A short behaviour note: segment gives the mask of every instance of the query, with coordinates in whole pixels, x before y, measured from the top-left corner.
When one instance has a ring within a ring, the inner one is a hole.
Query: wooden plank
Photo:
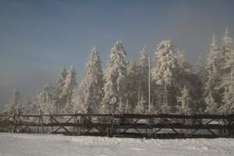
[[[149,115],[141,114],[79,114],[44,114],[34,115],[26,114],[28,115],[18,114],[12,115],[0,114],[0,130],[9,127],[13,127],[14,132],[31,130],[38,128],[38,133],[44,133],[48,132],[48,128],[51,128],[53,133],[62,133],[71,135],[72,134],[81,135],[81,133],[86,135],[94,133],[102,135],[104,134],[109,136],[118,135],[125,135],[129,134],[133,131],[141,136],[145,135],[149,137],[157,137],[160,131],[160,135],[165,132],[163,130],[169,129],[173,131],[179,136],[190,137],[196,135],[201,135],[198,130],[205,130],[210,133],[209,135],[213,137],[226,136],[233,137],[234,121],[234,114],[226,115],[198,114],[194,115],[172,114],[153,114]],[[224,134],[218,133],[214,130],[228,131],[229,133]],[[185,133],[179,129],[183,129],[189,134],[183,134]],[[159,131],[153,131],[153,129],[158,129]],[[43,131],[39,131],[40,128]],[[62,130],[63,132],[58,131]],[[165,135],[166,138],[166,132]]]

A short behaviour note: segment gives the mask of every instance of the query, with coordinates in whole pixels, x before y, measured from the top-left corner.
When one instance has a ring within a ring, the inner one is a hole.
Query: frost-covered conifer
[[[131,108],[133,108],[128,112],[131,113],[146,113],[148,106],[148,79],[149,73],[148,56],[144,47],[142,51],[141,50],[141,55],[139,59],[135,62],[129,66],[128,75],[128,82],[129,92],[129,99],[128,104],[132,106]]]
[[[39,94],[38,96],[39,108],[38,112],[41,113],[47,114],[51,114],[56,112],[56,109],[54,103],[55,102],[54,99],[54,88],[48,85],[47,84]]]
[[[88,113],[99,113],[102,98],[103,94],[103,74],[101,65],[101,61],[97,51],[94,47],[91,51],[89,59],[86,68],[85,76],[80,85],[77,93],[78,93],[77,97],[75,99],[75,108],[77,112]]]
[[[157,97],[156,102],[154,99],[154,104],[158,105],[154,107],[160,110],[154,110],[154,112],[169,113],[177,112],[176,111],[176,90],[179,78],[180,68],[179,67],[178,61],[177,50],[171,41],[167,40],[159,43],[158,47],[157,45],[157,50],[155,54],[156,58],[156,61],[154,69],[152,71],[152,75],[153,81],[156,85],[156,88],[155,88],[158,92],[153,96]]]
[[[76,78],[76,74],[75,70],[72,65],[70,69],[71,70],[69,70],[65,79],[64,87],[63,90],[63,94],[62,94],[65,99],[65,105],[63,109],[63,112],[66,113],[70,113],[74,112],[73,107],[73,105],[72,100],[74,95],[74,91],[77,85]]]
[[[184,87],[181,91],[181,95],[177,98],[178,106],[178,112],[182,114],[192,114],[193,112],[193,100],[191,95],[190,92],[187,87]]]
[[[22,113],[23,109],[22,111],[22,101],[21,97],[20,92],[15,89],[11,98],[10,97],[10,102],[8,106],[7,104],[6,112],[8,112],[10,114],[17,114]]]
[[[192,67],[186,60],[183,54],[175,47],[171,41],[162,41],[157,47],[155,64],[152,70],[153,85],[153,95],[154,113],[177,113],[181,112],[183,105],[177,103],[177,97],[179,97],[186,93],[184,87],[186,87],[186,91],[188,91],[189,95],[193,100],[193,103],[189,104],[191,108],[191,112],[193,107],[197,107],[200,105],[194,106],[198,101],[194,102],[194,98],[199,96],[196,92],[200,92],[198,86],[200,86],[196,76],[192,71]],[[184,111],[187,112],[187,110]]]
[[[231,96],[232,88],[231,88],[233,81],[232,83],[231,76],[233,71],[234,61],[234,52],[232,43],[232,39],[229,35],[228,29],[226,29],[225,32],[224,36],[222,40],[222,46],[218,47],[214,39],[213,40],[212,44],[210,46],[209,53],[207,61],[207,80],[205,86],[205,91],[206,95],[205,99],[207,104],[207,110],[205,111],[212,113],[227,113],[231,111],[231,106],[230,104],[232,100]]]
[[[214,98],[212,94],[211,93],[210,91],[206,97],[205,96],[205,101],[207,105],[206,112],[208,113],[212,113],[213,115],[213,113],[217,112],[218,108],[219,107]]]
[[[66,99],[64,95],[64,91],[65,81],[68,74],[68,72],[65,67],[60,74],[55,86],[55,96],[54,94],[55,106],[54,110],[55,112],[53,113],[59,113],[63,112],[64,107],[66,103],[65,99]]]
[[[157,50],[155,54],[156,58],[156,64],[152,74],[153,79],[155,80],[157,84],[162,85],[172,85],[175,83],[176,79],[176,74],[179,70],[178,69],[179,65],[177,61],[177,51],[175,47],[170,40],[160,42],[157,48]]]
[[[232,83],[225,87],[225,89],[223,99],[223,104],[224,105],[220,106],[219,111],[223,113],[228,114],[234,113],[234,85],[232,80]]]
[[[34,106],[32,100],[30,99],[25,99],[23,100],[23,104],[22,108],[23,112],[21,113],[26,114],[35,114],[34,110]]]
[[[224,77],[222,85],[224,89],[223,98],[223,103],[220,107],[219,111],[222,113],[234,113],[234,76],[234,49],[231,49],[230,54],[229,52],[229,57],[227,59],[225,69],[228,72]]]
[[[69,113],[73,112],[73,107],[72,100],[74,93],[74,92],[76,85],[76,73],[73,67],[71,65],[71,68],[67,71],[65,68],[62,72],[56,84],[55,95],[54,94],[55,104],[55,112],[58,113]]]
[[[104,76],[105,81],[104,88],[104,94],[102,110],[106,113],[124,113],[126,108],[127,98],[127,93],[128,95],[127,88],[127,64],[128,64],[126,60],[126,52],[123,46],[122,42],[118,41],[114,44],[114,46],[111,50],[111,54],[109,63]]]
[[[137,102],[138,103],[140,96],[140,92],[139,75],[139,67],[137,63],[137,61],[134,61],[130,63],[128,67],[128,76],[127,83],[128,83],[127,87],[128,93],[128,100],[126,108],[127,113],[134,113]]]
[[[30,107],[26,109],[26,113],[31,114],[40,114],[41,112],[40,111],[41,107],[40,109],[41,105],[40,102],[40,95],[36,95],[38,96],[32,97],[32,98],[27,100],[27,107]],[[54,103],[53,104],[54,106]]]
[[[213,113],[217,112],[218,109],[221,102],[221,93],[219,88],[221,81],[221,72],[222,74],[221,66],[222,66],[224,61],[221,49],[218,47],[216,39],[214,35],[213,35],[212,39],[212,43],[210,44],[209,51],[208,55],[206,68],[207,74],[207,76],[204,88],[205,88],[205,101],[207,105],[206,112]]]
[[[232,46],[233,41],[231,37],[229,35],[229,31],[227,27],[225,30],[225,33],[223,39],[223,46],[228,47]]]

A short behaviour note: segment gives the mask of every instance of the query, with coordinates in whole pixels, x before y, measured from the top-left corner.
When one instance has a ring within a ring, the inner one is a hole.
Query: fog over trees
[[[223,114],[234,113],[234,51],[233,42],[227,29],[219,42],[214,34],[207,50],[207,56],[206,61],[199,65],[199,69],[195,70],[193,66],[187,61],[182,51],[170,40],[165,40],[158,43],[155,49],[151,50],[155,53],[150,57],[145,47],[139,52],[140,57],[133,61],[127,59],[127,52],[124,44],[120,41],[115,42],[110,51],[110,57],[106,68],[102,68],[101,60],[97,48],[90,49],[90,54],[83,77],[78,85],[76,78],[76,73],[75,68],[63,69],[53,85],[46,85],[41,87],[41,92],[29,99],[24,98],[20,92],[15,90],[9,103],[2,112],[15,113],[32,114],[45,113],[43,114],[60,113],[136,113],[146,114],[169,113],[192,114],[207,113],[216,114]]]

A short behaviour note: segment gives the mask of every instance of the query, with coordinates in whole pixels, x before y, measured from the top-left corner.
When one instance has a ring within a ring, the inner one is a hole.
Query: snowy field
[[[194,156],[229,156],[234,155],[234,139],[189,139],[181,140],[183,139],[175,140],[156,140],[133,139],[113,138],[91,137],[76,137],[57,135],[40,135],[18,134],[12,134],[0,133],[0,156]]]

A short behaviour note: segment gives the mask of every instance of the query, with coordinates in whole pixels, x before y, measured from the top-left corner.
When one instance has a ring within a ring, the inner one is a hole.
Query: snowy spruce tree
[[[205,100],[207,104],[207,109],[205,110],[209,113],[228,113],[229,111],[230,105],[230,101],[227,100],[230,99],[230,95],[232,88],[229,88],[232,86],[232,82],[231,77],[233,71],[234,57],[234,52],[232,44],[232,39],[229,35],[228,29],[226,29],[225,32],[224,37],[223,37],[221,46],[217,46],[216,40],[214,38],[210,47],[207,62],[207,68],[206,66],[207,74],[207,80],[205,86]]]
[[[217,42],[215,36],[213,35],[212,39],[212,43],[210,44],[208,56],[207,61],[206,70],[207,76],[205,86],[205,101],[207,105],[206,112],[210,113],[214,113],[217,112],[222,99],[222,95],[220,90],[219,87],[221,83],[221,75],[220,75],[222,72],[221,67],[224,60],[221,49],[220,48],[217,44]]]
[[[230,114],[234,113],[234,88],[233,79],[232,82],[229,82],[229,85],[225,87],[225,89],[223,97],[223,104],[224,105],[220,106],[219,111],[225,114]]]
[[[25,98],[24,97],[22,104],[23,102],[22,111],[23,109],[22,113],[25,114],[36,114],[37,112],[35,111],[39,110],[38,107],[35,106],[32,100],[33,99]]]
[[[8,105],[6,106],[5,111],[10,114],[19,114],[23,112],[22,107],[22,99],[19,91],[15,89],[13,92],[13,93],[12,97],[11,97]]]
[[[156,51],[155,56],[156,57],[155,62],[156,63],[152,71],[152,78],[156,88],[153,89],[157,91],[158,92],[154,93],[154,108],[153,112],[156,113],[156,112],[165,113],[171,113],[176,112],[176,108],[177,108],[175,101],[176,101],[176,92],[179,69],[179,65],[177,59],[177,50],[171,41],[167,40],[159,43],[159,44]]]
[[[128,70],[128,89],[129,93],[128,98],[128,107],[129,105],[128,113],[145,113],[147,112],[148,104],[148,74],[149,76],[148,56],[146,52],[145,48],[142,49],[140,58],[136,61],[130,64]]]
[[[52,86],[46,85],[45,86],[39,94],[37,98],[39,106],[38,109],[39,107],[38,113],[48,114],[52,114],[55,113],[56,109],[55,111],[55,107],[54,103],[55,105],[54,94],[54,88]]]
[[[148,90],[149,92],[149,86],[148,82],[149,78],[149,58],[145,48],[144,48],[141,53],[141,56],[139,60],[139,78],[138,76],[139,82],[139,94],[138,92],[139,97],[137,103],[137,105],[135,111],[137,113],[147,113],[148,109],[148,101],[149,99],[148,94],[149,96]]]
[[[181,104],[177,103],[177,98],[183,96],[184,92],[184,86],[191,96],[193,100],[197,97],[196,93],[199,89],[194,84],[200,84],[196,79],[196,75],[192,72],[192,68],[190,64],[186,60],[183,54],[176,48],[172,42],[167,40],[160,42],[157,48],[155,55],[156,58],[154,68],[152,69],[153,87],[154,92],[153,93],[153,102],[154,106],[153,111],[155,113],[179,113],[181,109]],[[193,105],[189,105],[189,109],[193,109],[190,107],[195,107],[197,103],[196,101]]]
[[[75,69],[71,66],[65,79],[65,82],[63,90],[63,95],[65,99],[65,105],[63,109],[63,112],[66,113],[70,113],[74,112],[73,107],[73,100],[72,100],[73,98],[75,89],[77,85],[76,78],[76,74]]]
[[[193,100],[190,92],[188,88],[186,87],[184,87],[181,91],[180,96],[177,97],[178,109],[178,113],[183,114],[192,114],[193,112]]]
[[[65,67],[60,74],[58,79],[55,85],[55,92],[54,96],[55,104],[54,103],[55,107],[54,105],[55,108],[54,113],[58,113],[62,112],[62,111],[64,108],[66,102],[65,99],[66,99],[64,93],[64,91],[65,81],[68,74],[68,72]]]
[[[225,31],[223,39],[222,38],[224,48],[226,48],[230,49],[232,47],[233,41],[233,40],[230,36],[228,28],[226,28]]]
[[[74,98],[75,110],[76,112],[89,113],[99,113],[101,102],[103,95],[103,74],[101,65],[101,61],[97,51],[96,48],[93,48],[90,53],[90,56],[87,64],[86,69],[85,75],[79,87],[77,97]]]
[[[27,106],[26,110],[23,111],[26,112],[26,114],[39,114],[43,112],[40,112],[41,108],[40,98],[40,94],[39,94],[35,96],[30,98],[31,99],[27,99],[26,104],[26,108]]]
[[[62,72],[56,84],[55,95],[54,100],[55,98],[55,112],[58,113],[69,113],[73,112],[73,105],[72,100],[74,93],[75,88],[77,84],[76,81],[76,73],[73,67],[71,65],[71,68],[67,71],[65,68]]]
[[[104,95],[102,105],[102,112],[105,113],[125,113],[125,108],[126,110],[128,92],[127,89],[127,64],[128,64],[126,60],[126,52],[123,46],[122,42],[118,41],[114,44],[114,46],[111,50],[110,60],[104,75],[105,84],[104,85]]]
[[[234,77],[233,79],[234,73],[234,49],[232,43],[232,39],[230,36],[229,38],[228,29],[226,29],[225,34],[223,40],[223,46],[222,48],[224,52],[225,56],[225,60],[223,68],[224,72],[222,73],[224,73],[222,77],[223,79],[221,86],[222,87],[224,88],[223,97],[222,102],[224,103],[220,106],[219,111],[222,113],[233,113],[234,111]]]
[[[135,110],[135,108],[140,96],[139,93],[140,92],[139,85],[139,67],[137,63],[137,61],[134,61],[129,63],[127,71],[128,72],[127,77],[128,75],[127,82],[128,98],[128,102],[126,108],[127,113],[133,113]],[[139,108],[139,110],[141,109],[143,108]]]

